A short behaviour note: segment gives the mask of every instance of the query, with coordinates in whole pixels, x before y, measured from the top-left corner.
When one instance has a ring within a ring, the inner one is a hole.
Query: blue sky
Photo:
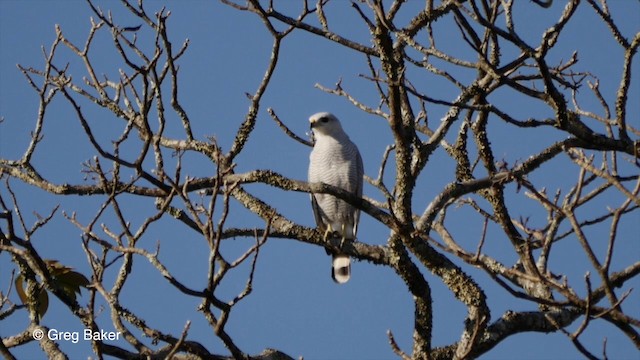
[[[403,350],[410,351],[414,307],[409,292],[391,270],[360,261],[353,265],[353,279],[345,286],[336,286],[330,279],[330,260],[322,248],[289,240],[270,239],[260,252],[253,293],[233,310],[227,329],[242,350],[255,355],[268,346],[305,359],[394,359],[385,334],[390,329]],[[363,56],[302,32],[294,32],[284,40],[278,68],[263,100],[258,122],[247,148],[237,160],[237,172],[270,168],[294,179],[306,179],[309,149],[287,137],[269,118],[266,109],[271,106],[293,131],[302,136],[308,131],[308,116],[319,111],[331,111],[340,117],[345,128],[362,152],[366,174],[375,178],[383,151],[393,141],[383,120],[361,112],[343,99],[315,89],[317,83],[331,89],[340,78],[344,89],[373,108],[378,101],[374,86],[357,75],[369,73]],[[198,140],[213,135],[226,151],[250,104],[244,94],[255,92],[267,66],[272,40],[256,15],[239,12],[215,1],[166,2],[172,14],[167,26],[175,48],[188,37],[191,46],[180,62],[180,96]],[[59,24],[64,34],[79,45],[84,44],[90,25],[91,9],[82,1],[0,1],[0,117],[0,156],[16,159],[25,151],[37,113],[38,100],[15,64],[43,68],[42,46],[48,50],[55,37],[54,24]],[[124,289],[122,303],[148,321],[149,325],[178,337],[188,319],[192,321],[190,336],[213,352],[226,352],[196,309],[199,300],[178,295],[144,258],[136,258],[132,282]],[[613,103],[621,72],[621,50],[587,4],[583,4],[549,57],[560,62],[577,50],[580,61],[576,69],[590,71],[599,78],[604,97]],[[57,183],[84,183],[81,164],[95,155],[69,105],[59,99],[50,107],[43,139],[33,161],[45,177]],[[161,244],[161,258],[176,278],[197,289],[206,279],[208,246],[195,233],[168,218],[151,228],[139,245],[150,250]],[[80,232],[59,213],[48,227],[32,240],[43,257],[56,259],[86,274],[90,273],[81,245]],[[564,334],[512,336],[487,355],[485,359],[508,359],[517,354],[524,359],[580,358]],[[86,222],[94,216],[103,198],[55,197],[12,180],[26,219],[35,222],[35,213],[46,214],[56,205]],[[432,288],[434,303],[434,346],[447,345],[459,339],[466,310],[438,278],[423,270]],[[496,154],[512,164],[552,144],[561,135],[545,131],[520,132],[495,120],[490,126],[497,136],[492,139]],[[415,211],[420,213],[445,185],[454,180],[455,165],[440,148],[428,164],[415,199]],[[247,189],[275,205],[281,213],[300,224],[313,227],[313,218],[306,193],[289,193],[262,185],[250,185]],[[609,358],[638,358],[637,348],[608,324],[599,321],[584,332],[584,343],[598,355],[605,336]],[[527,1],[517,4],[516,20],[525,40],[537,45],[541,32],[558,18],[563,5],[557,0],[551,10],[544,10]],[[494,321],[506,310],[536,310],[535,304],[515,300],[480,271],[464,267],[485,288]],[[348,3],[337,2],[327,9],[334,32],[347,33],[349,38],[370,45],[368,32]],[[590,268],[576,243],[560,242],[552,262],[583,290],[581,278]],[[104,29],[97,36],[92,59],[98,72],[115,79],[122,64],[109,41],[110,34]],[[496,93],[491,100],[518,118],[552,116],[536,102],[514,94]],[[566,189],[577,176],[565,160],[553,160],[531,179],[541,186]],[[638,247],[638,213],[633,220],[622,225],[615,259],[626,266],[640,258]],[[612,1],[610,7],[624,34],[630,37],[640,30],[640,7],[637,1]],[[456,89],[432,75],[413,69],[408,73],[414,84],[437,98],[451,101],[457,96]],[[472,58],[450,19],[443,19],[435,27],[439,47],[455,55]],[[101,142],[106,145],[125,125],[108,113],[84,104]],[[479,238],[482,221],[463,208],[448,215],[458,223],[451,232],[473,245]],[[82,325],[55,299],[42,323],[64,331],[82,331]],[[539,225],[545,221],[545,213],[510,186],[506,188],[516,210]],[[358,240],[374,244],[384,244],[389,230],[368,216],[363,216]],[[136,226],[154,209],[153,199],[123,198],[126,214]],[[497,238],[484,249],[500,260],[511,264],[515,258],[497,229],[488,229]],[[189,176],[212,176],[215,168],[202,157],[190,156],[183,167]],[[70,72],[77,80],[86,75],[83,64],[66,49],[59,49],[58,65],[69,62]],[[23,330],[28,321],[25,313],[5,320],[0,326],[0,336],[6,337]],[[223,284],[223,293],[232,296],[243,288],[249,268],[243,267]],[[99,2],[101,7],[112,10],[116,22],[129,27],[140,24],[115,2]],[[238,215],[229,220],[230,226],[263,226],[263,222],[234,205]],[[0,255],[0,289],[5,292],[13,265],[5,252]],[[638,81],[634,81],[629,100],[629,121],[638,127]],[[242,253],[255,240],[238,238],[224,243],[224,254]],[[73,359],[90,355],[89,343],[59,344]],[[636,287],[626,306],[631,316],[640,316],[637,278],[625,288]],[[579,98],[582,107],[601,113],[596,100],[584,86]],[[622,199],[614,192],[589,210],[601,212],[608,206],[618,206]],[[34,342],[14,352],[20,358],[34,358],[41,352]],[[431,122],[436,123],[448,109],[434,105],[428,109]],[[277,3],[294,17],[300,5],[292,2]],[[107,310],[98,317],[99,326],[112,329]],[[171,115],[169,134],[180,136],[177,118]],[[405,19],[422,3],[415,1],[398,18]],[[365,195],[381,200],[381,193],[365,185]],[[606,236],[608,228],[593,228],[593,237]],[[145,4],[151,14],[162,6],[158,2]],[[107,217],[101,221],[115,227],[115,219]],[[459,77],[465,81],[476,75],[470,72]],[[143,31],[140,42],[152,44]],[[505,56],[515,51],[506,47]],[[640,71],[637,60],[632,70]]]

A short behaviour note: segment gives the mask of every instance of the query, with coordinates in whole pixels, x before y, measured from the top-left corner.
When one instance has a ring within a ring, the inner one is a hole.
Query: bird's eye
[[[328,119],[330,118],[324,117],[320,119],[321,122],[326,123],[330,120]]]

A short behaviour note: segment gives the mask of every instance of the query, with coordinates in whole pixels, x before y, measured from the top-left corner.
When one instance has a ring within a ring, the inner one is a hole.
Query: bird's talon
[[[328,227],[325,232],[323,236],[323,238],[325,242],[328,241],[330,235],[333,236],[333,232],[334,233],[331,228],[332,227]]]

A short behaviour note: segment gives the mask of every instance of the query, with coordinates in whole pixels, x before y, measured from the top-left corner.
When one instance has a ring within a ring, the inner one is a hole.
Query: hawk
[[[309,182],[321,182],[341,188],[361,198],[363,185],[363,162],[357,146],[353,143],[343,129],[338,119],[332,113],[321,112],[313,115],[309,118],[314,144],[313,150],[311,151],[308,178]],[[311,194],[311,200],[313,212],[318,229],[324,233],[325,240],[333,236],[342,238],[341,245],[347,240],[354,240],[356,236],[360,211],[346,202],[328,194]],[[351,276],[350,257],[336,250],[326,251],[332,255],[332,277],[335,282],[342,284],[347,282]]]

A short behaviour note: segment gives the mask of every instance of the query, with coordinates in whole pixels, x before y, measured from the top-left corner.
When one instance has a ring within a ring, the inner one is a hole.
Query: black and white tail
[[[350,258],[343,254],[334,254],[332,258],[332,278],[336,283],[343,284],[349,280],[351,275]]]

